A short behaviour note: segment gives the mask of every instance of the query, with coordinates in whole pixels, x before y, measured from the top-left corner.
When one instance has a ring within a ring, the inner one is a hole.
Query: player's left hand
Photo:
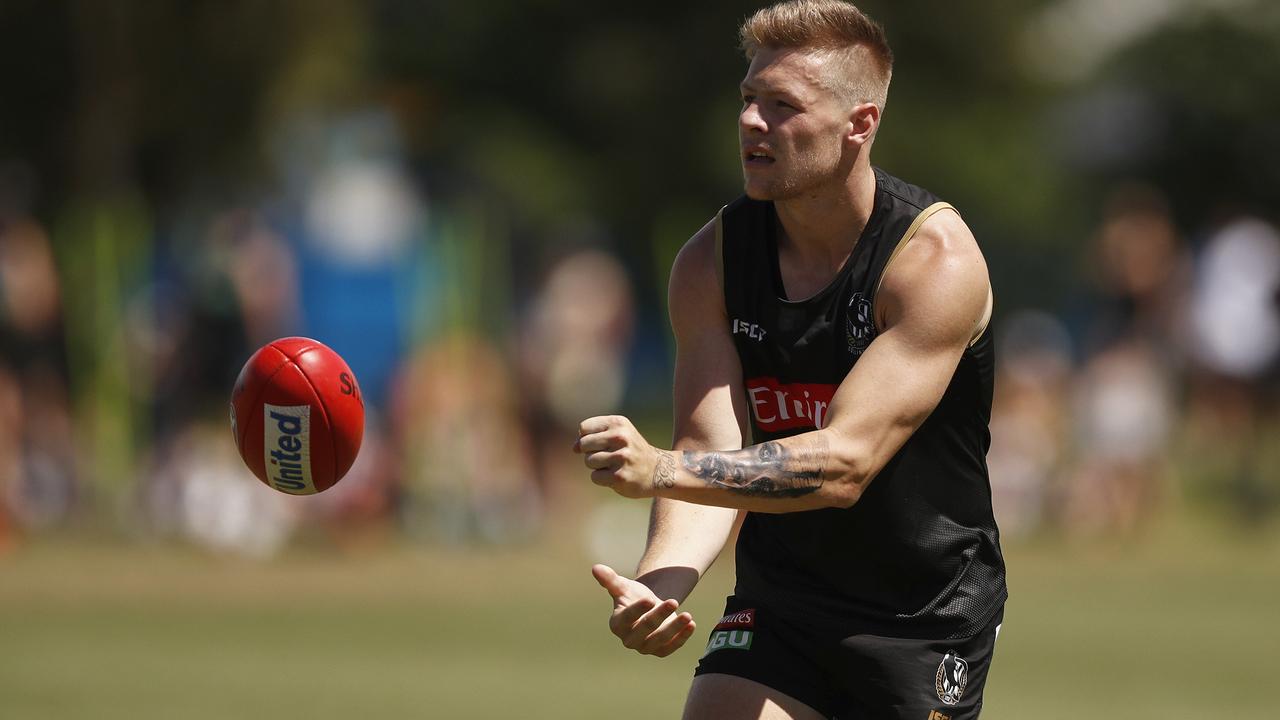
[[[584,463],[591,471],[592,483],[610,488],[624,497],[633,498],[653,497],[654,493],[653,476],[661,451],[649,444],[625,416],[599,416],[586,419],[580,425],[580,436],[574,446],[574,452],[584,455]]]

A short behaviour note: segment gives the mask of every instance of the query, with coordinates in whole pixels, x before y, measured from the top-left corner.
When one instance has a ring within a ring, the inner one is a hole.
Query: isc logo
[[[310,406],[276,406],[264,403],[264,462],[271,485],[280,491],[292,494],[311,494],[316,492],[311,473],[310,452]]]
[[[762,341],[768,332],[758,324],[746,322],[735,318],[732,325],[732,334],[741,334],[758,341]]]

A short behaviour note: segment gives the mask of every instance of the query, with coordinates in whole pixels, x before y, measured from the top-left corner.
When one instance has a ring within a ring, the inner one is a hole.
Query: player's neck
[[[777,201],[775,207],[781,226],[779,245],[788,253],[803,260],[805,264],[830,264],[832,268],[841,265],[848,256],[869,219],[874,206],[876,180],[868,161],[857,163],[845,183],[829,188],[824,188],[800,197]]]

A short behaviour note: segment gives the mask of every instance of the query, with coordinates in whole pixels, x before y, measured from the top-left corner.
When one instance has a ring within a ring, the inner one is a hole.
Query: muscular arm
[[[669,306],[673,331],[677,342],[674,393],[674,448],[678,451],[736,450],[743,446],[745,403],[740,390],[742,383],[740,364],[730,337],[720,287],[716,280],[717,264],[714,220],[697,233],[682,250],[673,266],[669,289]],[[689,503],[675,498],[654,497],[647,546],[637,570],[638,580],[650,586],[659,597],[684,600],[704,572],[709,568],[732,533],[738,514],[734,509]]]
[[[789,512],[826,507],[847,507],[855,504],[868,484],[937,406],[965,349],[984,325],[990,311],[990,287],[985,263],[973,237],[957,215],[944,211],[930,218],[888,269],[876,300],[882,330],[839,387],[831,405],[826,428],[733,451],[686,448],[659,452],[652,475],[652,491],[655,497],[762,512]]]

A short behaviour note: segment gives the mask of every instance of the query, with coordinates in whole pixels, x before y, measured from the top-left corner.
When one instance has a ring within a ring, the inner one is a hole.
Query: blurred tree
[[[1103,115],[1093,127],[1104,138],[1124,137],[1136,132],[1142,139],[1126,152],[1105,154],[1099,163],[1083,168],[1104,182],[1117,178],[1141,177],[1167,190],[1181,222],[1187,227],[1199,228],[1228,214],[1244,211],[1280,219],[1280,139],[1274,119],[1280,114],[1280,95],[1273,91],[1280,72],[1280,7],[1271,2],[1247,2],[1186,14],[1136,40],[1102,67],[1089,85],[1092,98],[1103,92],[1136,112]],[[1080,137],[1075,147],[1087,154],[1091,139]]]

